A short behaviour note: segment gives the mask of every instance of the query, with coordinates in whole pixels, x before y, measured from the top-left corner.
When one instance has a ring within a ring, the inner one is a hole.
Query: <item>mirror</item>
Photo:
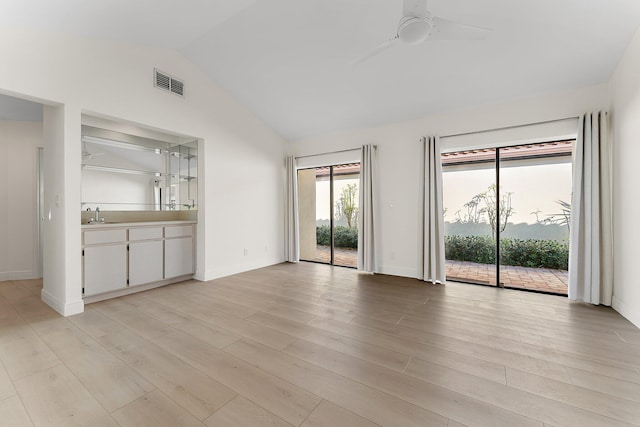
[[[99,208],[108,211],[164,211],[193,210],[197,209],[197,184],[198,140],[194,138],[171,142],[137,136],[91,126],[82,125],[82,154],[81,158],[82,172],[82,210]]]

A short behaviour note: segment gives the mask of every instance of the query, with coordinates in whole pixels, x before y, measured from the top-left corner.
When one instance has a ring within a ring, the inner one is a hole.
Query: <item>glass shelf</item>
[[[183,143],[168,142],[135,136],[82,125],[82,209],[98,206],[113,210],[192,210],[197,208],[197,196],[198,140],[193,140]],[[177,139],[167,135],[167,139]]]

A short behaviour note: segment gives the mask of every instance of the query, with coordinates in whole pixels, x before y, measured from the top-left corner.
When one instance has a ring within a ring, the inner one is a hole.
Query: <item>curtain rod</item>
[[[322,153],[313,154],[300,156],[296,156],[293,158],[298,159],[312,157],[318,156],[325,155],[340,153],[354,151],[359,151],[361,150],[360,146],[359,148],[356,148],[346,149],[334,151]],[[373,147],[377,149],[377,145],[373,145],[375,146]]]
[[[494,131],[512,129],[529,126],[551,123],[569,120],[577,119],[581,116],[572,116],[570,117],[530,123],[510,126],[487,129],[476,131],[465,132],[456,134],[445,135],[440,137],[441,139],[462,136],[477,134],[485,133]]]

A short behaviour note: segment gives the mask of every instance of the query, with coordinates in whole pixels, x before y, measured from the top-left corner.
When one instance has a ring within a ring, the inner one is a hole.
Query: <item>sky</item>
[[[531,212],[541,211],[538,215],[541,220],[552,214],[561,213],[561,206],[555,201],[562,200],[570,203],[571,194],[572,170],[570,162],[565,163],[501,168],[500,189],[502,194],[512,191],[512,207],[514,212],[507,222],[536,224],[536,216]],[[455,214],[459,209],[462,216],[466,210],[463,205],[470,201],[474,196],[487,190],[489,186],[495,183],[495,169],[474,170],[443,172],[443,198],[444,206],[447,210],[444,221],[455,222]]]
[[[533,212],[540,211],[537,216],[541,221],[550,215],[562,212],[557,200],[570,202],[571,196],[572,168],[570,161],[564,163],[535,165],[533,166],[501,167],[501,193],[511,192],[513,214],[508,221],[512,223],[536,223],[536,217]],[[444,171],[443,176],[443,196],[444,206],[447,210],[444,221],[454,222],[456,218],[455,214],[458,210],[462,216],[466,210],[463,205],[468,202],[477,194],[487,191],[490,185],[495,184],[495,168],[464,170]],[[316,219],[330,219],[330,193],[329,180],[316,182]],[[358,179],[341,179],[334,181],[335,200],[338,200],[343,188],[350,184],[359,184]]]

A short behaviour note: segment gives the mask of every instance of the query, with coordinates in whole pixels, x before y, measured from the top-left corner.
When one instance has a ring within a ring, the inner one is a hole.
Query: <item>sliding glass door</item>
[[[571,173],[571,159],[573,140],[556,142],[463,151],[442,154],[445,216],[445,238],[447,279],[460,281],[558,294],[567,294],[570,205],[572,180]]]
[[[500,245],[499,270],[500,280],[504,287],[515,288],[561,294],[567,294],[570,204],[572,187],[572,141],[564,141],[551,144],[538,144],[503,148],[499,148],[500,206],[501,213],[499,236]]]
[[[357,267],[357,255],[359,199],[359,181],[360,165],[356,163],[298,170],[298,202],[300,233],[300,260],[309,261],[348,267]]]
[[[474,150],[466,152],[450,153],[442,155],[443,169],[443,200],[445,208],[445,230],[446,270],[447,279],[477,284],[497,285],[495,264],[496,256],[495,233],[488,219],[492,214],[488,210],[491,195],[496,186],[496,149],[483,150]]]

